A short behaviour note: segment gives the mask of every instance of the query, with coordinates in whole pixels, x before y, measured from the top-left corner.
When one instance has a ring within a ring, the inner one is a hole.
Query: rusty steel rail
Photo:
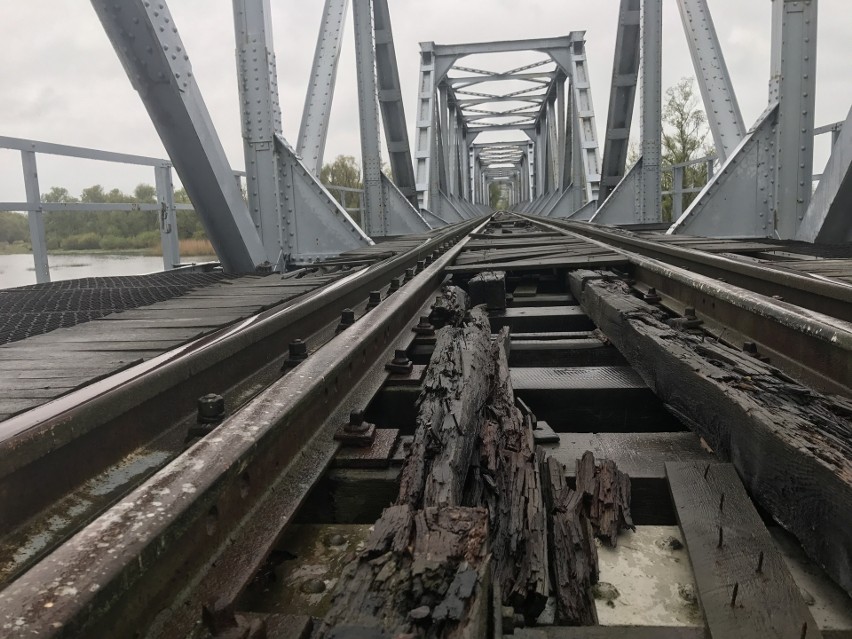
[[[575,231],[578,224],[548,221],[522,216],[538,225],[574,238],[592,242],[624,254],[631,264],[631,276],[646,286],[655,288],[659,294],[677,300],[678,306],[694,308],[699,318],[716,324],[734,333],[748,338],[777,360],[779,368],[822,389],[847,396],[852,395],[852,324],[845,320],[755,292],[750,288],[746,288],[697,273],[665,259],[651,258],[623,247],[620,242],[610,242],[611,234],[600,235],[598,231],[582,233]],[[768,280],[776,276],[777,270],[750,266],[749,270],[751,279],[763,273]],[[687,253],[701,260],[717,257],[702,252],[678,249],[678,254]]]
[[[584,223],[547,219],[548,223],[586,238],[598,240],[610,247],[621,248],[634,254],[651,258],[712,278],[770,297],[779,296],[791,304],[842,320],[852,321],[852,286],[841,282],[807,276],[739,261],[723,256],[641,238],[625,230]]]
[[[216,389],[258,385],[258,371],[267,370],[262,385],[277,377],[278,363],[292,341],[309,335],[340,317],[341,310],[364,302],[373,290],[380,289],[440,247],[466,236],[481,220],[461,223],[427,240],[414,249],[355,272],[330,285],[190,343],[0,423],[0,512],[5,513],[0,528],[6,535],[65,496],[70,491],[152,441],[196,411],[196,398]],[[68,534],[57,534],[46,543],[41,555]]]
[[[213,597],[233,600],[257,570],[302,500],[326,467],[338,446],[331,435],[348,411],[347,399],[361,380],[380,373],[397,344],[411,334],[412,322],[440,286],[445,268],[461,250],[466,240],[462,240],[401,290],[264,391],[215,430],[161,470],[0,593],[0,624],[13,636],[133,636],[140,632],[163,637],[185,636],[198,622],[197,611]]]

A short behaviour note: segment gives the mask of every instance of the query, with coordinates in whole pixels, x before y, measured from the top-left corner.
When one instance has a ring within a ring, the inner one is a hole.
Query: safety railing
[[[125,211],[157,211],[162,248],[164,270],[170,270],[180,265],[179,247],[176,210],[193,210],[192,205],[175,203],[172,165],[168,160],[142,156],[0,136],[0,149],[20,150],[26,197],[26,202],[0,202],[0,211],[26,212],[28,219],[37,283],[50,282],[50,272],[43,214],[57,211],[72,212]],[[38,173],[37,158],[38,154],[150,167],[154,172],[157,203],[126,202],[122,203],[51,203],[42,201]]]
[[[685,197],[690,194],[698,194],[715,174],[717,157],[713,156],[705,157],[674,165],[662,165],[661,170],[662,174],[672,173],[671,179],[672,189],[660,192],[664,199],[669,195],[672,199],[672,220],[677,220],[682,214],[684,209]],[[700,176],[697,184],[684,189],[684,180],[686,173],[689,168],[703,165],[705,169],[704,175]]]
[[[672,198],[672,220],[678,220],[685,209],[685,198],[690,194],[696,194],[702,191],[706,185],[713,177],[717,169],[717,157],[709,156],[674,165],[665,165],[661,167],[661,173],[672,173],[671,181],[672,189],[660,192],[664,199],[668,196]],[[832,138],[832,145],[838,140],[844,121],[840,121],[814,129],[814,137],[830,134]],[[684,189],[684,179],[688,168],[705,164],[706,170],[696,184]],[[813,182],[817,184],[822,177],[822,174],[813,174]]]
[[[333,195],[338,202],[360,225],[361,221],[361,216],[364,206],[364,190],[358,188],[341,186],[330,184],[324,184],[325,188]],[[347,197],[350,193],[358,195],[358,207],[353,207],[348,206]]]

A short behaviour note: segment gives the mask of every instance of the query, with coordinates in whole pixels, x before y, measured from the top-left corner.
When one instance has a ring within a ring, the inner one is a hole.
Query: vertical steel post
[[[23,172],[27,202],[29,206],[28,215],[31,242],[37,283],[45,283],[50,282],[50,274],[44,224],[36,157],[35,151],[21,151]]]
[[[560,76],[557,80],[556,112],[557,126],[557,162],[560,169],[557,175],[557,187],[560,192],[565,190],[571,182],[571,144],[574,134],[573,127],[567,126],[567,121],[571,116],[571,107],[566,108],[566,88],[567,78]]]
[[[662,132],[662,0],[643,0],[641,20],[642,26],[641,94],[642,98],[641,129],[642,162],[640,207],[638,223],[652,223],[661,221],[661,178],[660,174],[662,150],[661,146]]]
[[[174,193],[174,189],[171,164],[164,165],[155,167],[155,181],[158,204],[160,205],[159,222],[164,270],[171,270],[180,263],[179,240]]]
[[[281,116],[277,87],[277,75],[272,30],[270,0],[233,0],[237,53],[238,81],[241,104],[241,117],[247,179],[247,189],[250,212],[261,237],[268,260],[280,268],[285,254],[290,251],[285,250],[283,213],[279,198],[278,168],[275,147],[275,136],[282,133]]]
[[[381,110],[387,149],[394,182],[405,197],[415,206],[417,205],[416,190],[416,183],[401,88],[390,14],[387,0],[373,0],[373,11],[375,42],[375,58],[379,105]]]
[[[349,0],[326,0],[312,68],[311,76],[303,113],[297,147],[297,152],[303,157],[305,165],[318,177],[321,173],[336,82],[337,73]]]
[[[362,216],[362,221],[365,232],[372,237],[388,236],[388,223],[381,176],[380,126],[376,75],[372,0],[353,0],[353,10],[355,38],[362,160],[363,178],[366,210]]]
[[[529,142],[527,146],[527,163],[529,174],[529,191],[528,196],[530,201],[534,200],[537,196],[536,185],[536,159],[537,155],[535,151],[535,143]]]
[[[777,135],[777,160],[775,234],[782,239],[794,238],[807,211],[812,195],[814,119],[816,82],[817,26],[818,0],[773,0],[772,94],[777,93],[779,108]]]
[[[672,219],[676,221],[680,218],[683,212],[683,190],[684,168],[683,166],[675,166],[673,169],[672,208]]]
[[[432,200],[433,175],[435,167],[434,161],[437,147],[436,124],[435,119],[437,112],[435,101],[435,76],[437,69],[434,47],[434,43],[421,43],[421,66],[418,89],[417,129],[415,161],[418,200],[420,208],[429,209],[436,205]]]

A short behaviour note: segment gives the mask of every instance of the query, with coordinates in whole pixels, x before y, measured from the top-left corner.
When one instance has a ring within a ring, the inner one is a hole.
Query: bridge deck
[[[351,273],[356,269],[408,250],[422,241],[425,236],[411,236],[349,253],[316,267],[282,275],[229,277],[222,274],[163,273],[137,277],[93,278],[73,282],[58,282],[0,292],[5,331],[0,334],[0,366],[0,421],[48,402],[61,396],[268,309],[287,303]]]
[[[359,268],[408,250],[427,237],[417,235],[357,250],[324,262],[321,267],[285,275],[229,277],[219,273],[164,273],[132,278],[93,278],[72,282],[58,282],[0,292],[0,343],[0,376],[0,421],[35,407],[112,374],[270,308],[281,305],[321,287]],[[852,246],[828,247],[819,251],[795,243],[695,238],[644,232],[629,235],[662,244],[722,255],[818,279],[852,284]],[[470,250],[450,271],[470,272],[491,268],[533,269],[551,266],[595,267],[624,265],[626,261],[618,252],[591,246],[585,255],[578,255],[578,241],[555,234],[549,243],[539,238],[536,249],[520,247],[515,237],[508,246],[500,237],[472,238]]]

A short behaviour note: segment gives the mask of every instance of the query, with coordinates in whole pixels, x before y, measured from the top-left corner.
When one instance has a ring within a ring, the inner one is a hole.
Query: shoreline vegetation
[[[162,256],[162,248],[159,244],[143,248],[112,249],[104,248],[56,249],[48,250],[49,255],[117,255]],[[190,257],[212,257],[216,254],[208,239],[180,239],[179,244],[179,251],[181,258]],[[32,255],[32,248],[30,242],[17,242],[13,243],[0,242],[0,255]]]

